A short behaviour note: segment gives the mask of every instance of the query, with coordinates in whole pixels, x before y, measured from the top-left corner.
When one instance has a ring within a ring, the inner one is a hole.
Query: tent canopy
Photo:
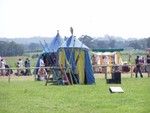
[[[72,35],[73,36],[71,36],[63,43],[61,47],[65,48],[63,49],[68,48],[73,48],[74,46],[75,50],[77,48],[90,49],[85,45],[80,41],[81,40],[76,39],[76,37]]]
[[[41,52],[44,53],[48,53],[57,52],[58,49],[62,44],[64,42],[62,38],[59,33],[58,31],[57,34],[52,40],[50,43],[51,44],[46,44],[45,42],[45,45],[43,49],[45,49]]]

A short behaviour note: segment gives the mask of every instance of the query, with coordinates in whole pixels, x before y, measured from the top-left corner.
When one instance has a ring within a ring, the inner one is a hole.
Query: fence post
[[[107,79],[107,67],[106,65],[105,74],[105,79]]]
[[[8,69],[8,82],[10,82],[10,69]]]
[[[133,69],[131,64],[131,79],[133,75]]]
[[[8,76],[8,82],[10,82],[10,73]]]

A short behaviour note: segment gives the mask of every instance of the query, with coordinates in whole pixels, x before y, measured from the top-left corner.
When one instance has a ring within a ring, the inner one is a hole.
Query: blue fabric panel
[[[63,41],[62,37],[59,35],[59,32],[52,40],[49,46],[49,52],[57,52],[58,48],[62,45]]]
[[[61,46],[64,41],[60,35],[59,34],[58,32],[57,35],[53,38],[51,42],[49,43],[45,42],[47,43],[47,46],[44,41],[45,46],[44,44],[43,46],[44,46],[42,53],[43,53],[47,52],[45,53],[53,52],[57,52],[58,48]]]
[[[85,72],[86,82],[87,84],[91,84],[95,83],[95,80],[92,68],[92,65],[90,59],[89,54],[86,50],[85,52]]]

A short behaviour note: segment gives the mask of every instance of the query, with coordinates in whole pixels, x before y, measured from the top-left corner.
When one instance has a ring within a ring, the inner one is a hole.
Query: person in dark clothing
[[[146,63],[147,65],[146,70],[148,74],[148,77],[150,77],[150,55],[148,53]]]
[[[26,70],[25,75],[32,75],[30,69],[30,61],[27,57],[25,63]]]
[[[138,55],[135,61],[136,67],[136,73],[135,71],[136,75],[136,79],[138,76],[138,74],[139,72],[142,79],[143,77],[141,70],[139,58],[139,57]]]

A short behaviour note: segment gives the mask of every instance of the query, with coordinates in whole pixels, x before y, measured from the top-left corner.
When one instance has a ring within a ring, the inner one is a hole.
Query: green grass
[[[143,78],[138,78],[122,77],[122,84],[106,84],[105,78],[96,78],[96,84],[92,85],[80,85],[62,86],[58,86],[50,84],[46,86],[44,81],[34,81],[34,76],[24,77],[16,77],[12,76],[10,82],[7,83],[8,77],[0,77],[0,113],[146,113],[150,112],[150,106],[149,108],[150,98],[150,79],[146,76]],[[109,86],[121,86],[125,93],[115,93],[111,94],[109,91]]]
[[[23,56],[17,56],[15,57],[4,57],[6,61],[6,62],[9,66],[13,68],[17,66],[15,65],[18,61],[20,57],[24,63],[27,57]],[[38,58],[31,59],[33,58],[29,57],[28,57],[30,60],[31,67],[35,67],[37,62]]]
[[[4,77],[0,76],[0,113],[146,113],[150,112],[150,106],[149,108],[150,98],[150,78],[147,78],[147,75],[142,78],[130,78],[130,74],[126,75],[128,76],[122,78],[122,84],[106,84],[104,76],[96,78],[96,85],[82,85],[62,86],[58,86],[49,84],[45,87],[45,82],[39,81],[41,82],[35,81],[33,76],[23,77],[19,77],[11,76],[10,83],[8,81],[8,77]],[[26,57],[21,57],[17,56],[19,57],[5,57],[6,61],[11,67],[15,67],[15,63],[19,60],[17,59],[22,58],[24,62]],[[109,94],[109,86],[121,86],[125,92],[123,93],[119,93]],[[133,64],[136,57],[136,55],[144,55],[145,53],[136,53],[131,51],[133,54],[132,60]],[[31,67],[34,67],[36,65],[37,59],[30,59],[31,63]],[[123,60],[123,61],[127,58],[126,54],[131,52],[128,52],[121,55]]]

